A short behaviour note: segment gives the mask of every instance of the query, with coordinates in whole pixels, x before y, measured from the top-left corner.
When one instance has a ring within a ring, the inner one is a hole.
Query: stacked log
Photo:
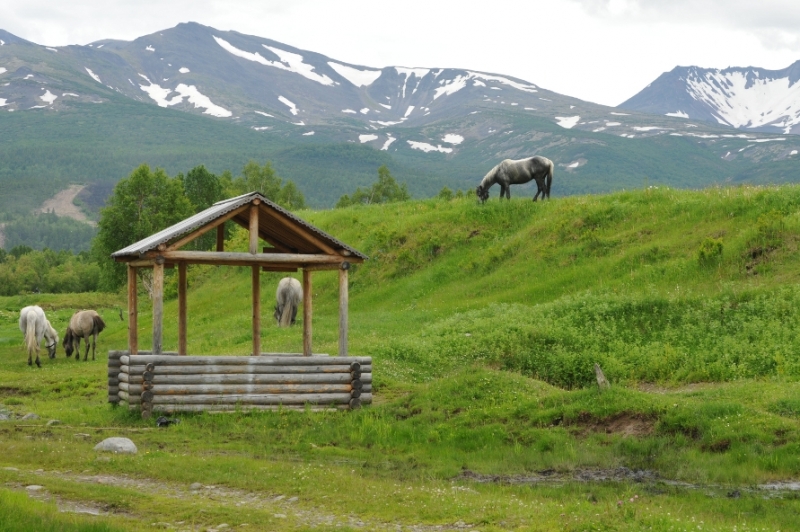
[[[119,391],[118,385],[119,381],[118,377],[120,372],[120,368],[121,364],[119,359],[122,354],[127,354],[127,351],[109,351],[108,358],[108,402],[110,403],[117,404],[120,400],[118,393]]]
[[[131,356],[124,352],[119,358],[118,398],[134,410],[140,410],[145,417],[154,412],[184,412],[205,411],[220,412],[236,410],[308,409],[314,410],[354,409],[372,402],[372,384],[371,357],[333,357],[320,355],[304,356],[297,354],[270,354],[259,356],[186,356],[138,354]]]

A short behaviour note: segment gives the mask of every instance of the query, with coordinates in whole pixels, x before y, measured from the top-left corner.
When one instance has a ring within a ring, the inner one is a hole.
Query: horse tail
[[[102,332],[106,326],[105,322],[102,319],[99,315],[95,313],[92,318],[94,326],[94,330],[97,334],[98,333]]]
[[[294,300],[288,301],[284,304],[282,313],[280,319],[279,323],[281,327],[287,327],[291,325],[293,310],[296,309]]]
[[[25,339],[26,347],[29,357],[33,354],[38,352],[39,347],[36,335],[36,318],[33,312],[29,312],[25,314],[26,324]]]

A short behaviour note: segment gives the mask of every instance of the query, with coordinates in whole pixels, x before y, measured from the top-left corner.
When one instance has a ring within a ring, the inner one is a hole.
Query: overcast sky
[[[800,0],[491,0],[485,3],[460,0],[409,0],[388,2],[383,0],[69,0],[1,0],[0,5],[0,27],[20,37],[47,46],[88,43],[105,38],[129,40],[189,21],[267,38],[353,64],[368,66],[457,67],[515,76],[554,91],[601,104],[616,105],[633,96],[662,73],[678,66],[696,65],[703,67],[754,66],[781,70],[800,58]]]

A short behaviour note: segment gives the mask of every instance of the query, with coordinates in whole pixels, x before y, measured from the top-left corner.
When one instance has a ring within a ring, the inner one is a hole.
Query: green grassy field
[[[124,297],[116,294],[30,295],[0,299],[0,408],[14,418],[0,423],[0,530],[622,530],[794,530],[800,520],[800,341],[798,337],[800,187],[745,187],[684,191],[661,188],[533,202],[422,201],[299,214],[371,257],[352,271],[350,294],[350,354],[373,356],[375,403],[355,412],[281,412],[186,415],[166,429],[106,403],[106,351],[125,348]],[[250,273],[232,268],[198,267],[190,271],[188,349],[191,354],[245,354],[250,351]],[[40,303],[61,333],[74,309],[96,307],[107,321],[97,361],[44,360],[41,369],[28,368],[16,322],[22,305]],[[337,349],[337,274],[321,271],[314,275],[314,350],[334,354]],[[280,330],[264,315],[262,347],[270,351],[302,351],[300,328]],[[91,448],[107,436],[129,436],[140,449],[136,456],[100,455]],[[166,303],[165,350],[177,345],[177,304]],[[149,344],[150,316],[141,295],[140,346]],[[595,383],[593,364],[599,362],[613,387],[601,392]],[[280,275],[262,276],[266,303]],[[245,245],[242,233],[230,245]]]

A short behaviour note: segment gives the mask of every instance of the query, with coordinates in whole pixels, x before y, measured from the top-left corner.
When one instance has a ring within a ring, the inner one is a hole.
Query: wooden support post
[[[187,265],[184,261],[178,264],[178,354],[182,356],[187,356]]]
[[[260,336],[261,332],[260,321],[261,317],[260,302],[260,266],[252,266],[252,318],[253,340],[253,349],[252,354],[255,356],[260,356],[261,351]]]
[[[164,259],[160,256],[156,261],[153,268],[153,279],[152,283],[153,295],[153,327],[152,350],[153,354],[159,355],[162,353],[163,309],[164,264]]]
[[[128,266],[127,270],[128,278],[127,294],[128,298],[128,349],[131,355],[138,354],[138,304],[137,281],[137,268]]]
[[[224,251],[224,223],[217,226],[216,241],[216,251],[220,252]]]
[[[249,231],[249,254],[257,254],[259,249],[258,245],[259,235],[259,208],[260,200],[254,200],[250,210]]]
[[[303,271],[303,352],[304,356],[310,356],[312,353],[312,272],[305,269]]]
[[[350,264],[347,262],[343,262],[339,271],[339,347],[338,356],[348,356],[348,304],[349,300],[348,289],[348,272]]]

